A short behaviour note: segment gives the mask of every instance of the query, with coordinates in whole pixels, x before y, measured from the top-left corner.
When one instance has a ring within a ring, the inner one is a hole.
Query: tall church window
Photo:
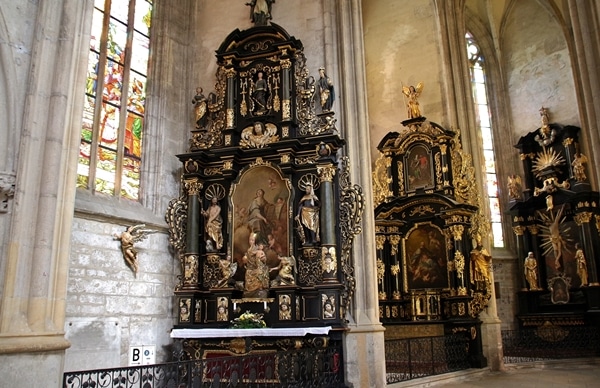
[[[147,76],[149,53],[152,0],[95,0],[94,5],[88,61],[87,79],[85,91],[81,138],[77,176],[77,187],[113,196],[135,200],[139,197]]]
[[[492,234],[493,238],[493,247],[500,248],[504,247],[504,240],[498,189],[498,181],[496,171],[496,161],[493,144],[492,119],[488,102],[486,80],[485,61],[480,49],[472,35],[467,31],[465,38],[469,64],[474,103],[476,110],[477,120],[482,141],[483,152],[485,161],[484,170],[486,181],[487,194],[489,201]]]

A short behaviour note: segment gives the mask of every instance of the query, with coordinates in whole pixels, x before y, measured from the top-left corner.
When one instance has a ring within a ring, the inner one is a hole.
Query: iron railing
[[[502,339],[504,363],[517,363],[571,358],[600,357],[600,333],[597,327],[564,327],[552,325],[553,326],[543,326],[533,329],[502,331]]]
[[[331,348],[310,349],[239,356],[211,358],[153,365],[64,373],[63,388],[152,388],[249,387],[288,387],[292,388],[317,387],[345,387],[343,376],[344,375],[341,349]]]
[[[386,373],[386,379],[388,384],[429,376],[451,372],[470,368],[468,350],[468,340],[465,336],[452,335],[445,336],[388,340],[385,341]]]

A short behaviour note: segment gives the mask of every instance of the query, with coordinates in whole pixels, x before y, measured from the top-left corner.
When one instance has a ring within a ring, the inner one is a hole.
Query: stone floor
[[[388,387],[436,387],[451,388],[455,387],[468,388],[476,388],[480,387],[491,388],[535,388],[600,387],[600,359],[587,359],[585,360],[568,360],[539,363],[506,365],[506,370],[501,372],[492,372],[488,370],[471,370],[413,380],[407,382],[388,385]]]

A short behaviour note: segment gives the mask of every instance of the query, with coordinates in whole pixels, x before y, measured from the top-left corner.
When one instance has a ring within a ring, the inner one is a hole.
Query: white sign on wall
[[[147,345],[145,346],[131,346],[129,349],[129,366],[146,365],[155,364],[155,345]]]

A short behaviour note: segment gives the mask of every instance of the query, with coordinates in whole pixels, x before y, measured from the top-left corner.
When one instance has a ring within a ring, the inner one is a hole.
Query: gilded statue
[[[541,290],[538,284],[537,265],[537,261],[533,254],[533,252],[529,252],[527,257],[525,258],[524,265],[524,271],[525,277],[529,286],[529,290]]]
[[[206,98],[203,94],[203,90],[200,86],[196,90],[196,94],[192,100],[192,104],[194,104],[195,128],[198,129],[202,129],[206,126],[207,120],[207,112],[208,102]]]
[[[332,106],[335,99],[335,95],[333,83],[330,79],[325,72],[325,67],[319,68],[319,73],[320,77],[317,83],[319,88],[320,98],[320,102],[323,112],[331,111]]]
[[[315,195],[313,186],[310,182],[305,185],[305,195],[299,200],[298,212],[295,218],[300,225],[299,227],[303,229],[299,234],[303,244],[314,244],[320,242],[319,230],[320,228],[320,201],[316,195]]]
[[[146,238],[151,233],[156,232],[146,229],[144,224],[140,224],[128,227],[125,231],[120,234],[114,234],[114,238],[121,241],[121,247],[124,258],[129,267],[133,270],[136,274],[138,270],[138,263],[137,256],[138,252],[134,246],[134,243],[139,242]]]
[[[561,207],[560,210],[554,219],[548,226],[549,236],[553,253],[555,258],[555,267],[558,271],[561,267],[561,262],[563,246],[563,238],[560,231],[560,222],[562,219],[561,215],[565,207]]]
[[[576,181],[581,183],[587,179],[585,172],[584,164],[588,162],[587,158],[583,153],[577,152],[574,159],[572,162],[573,173]]]
[[[266,298],[267,296],[269,285],[269,269],[266,263],[267,258],[264,249],[264,243],[257,241],[258,233],[251,233],[249,237],[249,247],[242,259],[242,262],[245,268],[245,273],[243,295],[246,298]]]
[[[229,256],[225,259],[219,259],[219,267],[221,274],[216,286],[217,288],[221,288],[229,286],[232,281],[232,277],[233,277],[237,270],[237,262],[232,262],[231,257]]]
[[[492,257],[486,249],[482,245],[480,236],[476,237],[477,245],[470,253],[470,269],[471,283],[475,285],[477,290],[484,290],[488,288],[488,284],[491,284],[490,267]]]
[[[295,258],[293,257],[279,257],[280,262],[278,266],[272,269],[272,271],[277,271],[277,275],[271,282],[271,286],[290,285],[295,284],[294,274]]]
[[[403,94],[407,97],[408,101],[407,100],[408,118],[411,119],[421,117],[420,105],[418,99],[423,89],[423,83],[419,82],[416,87],[411,85],[412,86],[403,86],[402,89]]]
[[[202,215],[205,217],[205,230],[209,240],[207,240],[207,250],[212,251],[214,250],[219,251],[223,246],[223,236],[222,232],[223,224],[223,220],[221,214],[221,208],[218,202],[219,199],[216,195],[211,197],[211,203],[206,209],[201,211]]]
[[[535,137],[536,142],[542,147],[546,147],[550,145],[554,142],[556,135],[556,131],[552,129],[549,124],[548,112],[547,108],[542,107],[539,111],[541,118],[542,125],[540,126],[539,133]]]
[[[581,282],[581,286],[585,286],[588,285],[588,276],[587,265],[585,255],[580,243],[575,244],[576,251],[575,256],[577,268],[577,273],[580,278]]]
[[[521,200],[522,198],[522,181],[520,176],[518,175],[512,174],[514,175],[508,176],[508,183],[507,185],[509,197],[512,200]]]

